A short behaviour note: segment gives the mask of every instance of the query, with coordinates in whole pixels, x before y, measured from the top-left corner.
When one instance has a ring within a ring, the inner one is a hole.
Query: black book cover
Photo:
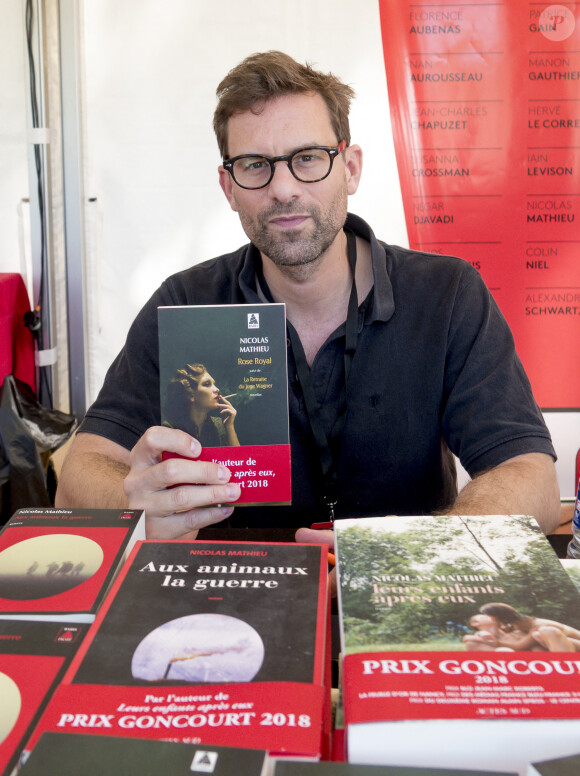
[[[309,683],[322,680],[316,661],[318,631],[326,603],[320,596],[321,550],[315,545],[211,542],[169,542],[147,541],[140,544],[72,682],[85,684],[148,685],[152,682],[180,683],[255,682],[289,681]]]
[[[78,655],[34,737],[45,730],[92,732],[174,739],[193,743],[240,746],[318,757],[322,751],[328,704],[327,638],[328,606],[326,548],[318,545],[235,542],[144,541],[138,544],[102,607],[82,651]]]
[[[538,762],[534,762],[529,765],[527,776],[578,776],[580,773],[580,753],[564,757]],[[580,741],[578,746],[580,749]]]
[[[393,766],[383,765],[365,765],[350,763],[341,763],[329,762],[315,763],[284,761],[276,763],[273,776],[516,776],[515,773],[481,770],[447,769],[424,767]]]
[[[161,421],[163,425],[183,429],[200,441],[202,448],[200,459],[223,463],[232,473],[232,480],[241,484],[241,495],[236,504],[240,506],[259,503],[289,504],[291,496],[285,305],[274,303],[253,305],[223,305],[158,307]]]
[[[157,774],[170,774],[174,776],[189,776],[196,773],[210,773],[214,776],[263,776],[268,761],[266,752],[258,750],[224,747],[204,747],[176,742],[154,741],[144,739],[47,732],[43,734],[19,772],[21,776],[82,776],[101,776],[121,773],[125,776],[145,776]]]

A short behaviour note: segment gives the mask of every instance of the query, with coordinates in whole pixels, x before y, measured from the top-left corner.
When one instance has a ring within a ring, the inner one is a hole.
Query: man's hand
[[[198,441],[183,431],[157,426],[148,429],[130,453],[130,470],[124,481],[124,490],[130,508],[146,508],[148,538],[195,538],[199,529],[222,520],[232,514],[234,506],[222,506],[240,499],[240,485],[229,481],[232,474],[227,467],[210,462],[172,458],[165,461],[160,460],[164,451],[196,459],[202,450]]]
[[[334,552],[334,532],[331,530],[319,529],[315,529],[303,527],[298,529],[295,535],[296,542],[302,543],[323,544],[327,545],[332,552]],[[329,583],[332,597],[336,597],[337,593],[336,571],[333,567],[329,575]]]
[[[227,468],[214,463],[174,458],[162,462],[162,453],[166,451],[193,458],[199,456],[201,449],[199,442],[183,431],[157,426],[147,430],[130,453],[123,447],[100,436],[81,432],[76,435],[63,466],[56,496],[56,507],[121,508],[144,509],[146,513],[148,538],[194,539],[199,529],[222,520],[233,513],[232,504],[240,497],[240,485],[229,482],[231,474]]]

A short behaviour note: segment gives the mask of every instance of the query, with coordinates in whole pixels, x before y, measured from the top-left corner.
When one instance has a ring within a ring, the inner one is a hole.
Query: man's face
[[[274,178],[264,189],[247,190],[238,186],[223,167],[219,167],[220,183],[232,208],[238,213],[245,233],[261,252],[279,266],[299,266],[313,262],[330,247],[345,222],[347,210],[347,196],[356,191],[360,174],[361,154],[357,146],[352,146],[335,158],[329,177],[315,183],[302,183],[294,178],[285,162],[276,162]],[[257,115],[249,111],[233,116],[228,122],[228,149],[230,158],[246,153],[270,156],[284,155],[309,146],[337,146],[342,139],[335,136],[325,102],[318,94],[301,94],[281,97],[266,103],[263,111]]]

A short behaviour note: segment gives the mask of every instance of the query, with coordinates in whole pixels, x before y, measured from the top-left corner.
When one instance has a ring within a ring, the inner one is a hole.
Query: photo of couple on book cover
[[[428,538],[423,529],[424,517],[391,518],[373,523],[372,519],[355,522],[339,532],[340,591],[347,652],[382,651],[522,651],[580,652],[580,610],[577,591],[563,573],[559,561],[532,518],[525,516],[511,516],[508,522],[499,516],[444,516],[430,519]]]

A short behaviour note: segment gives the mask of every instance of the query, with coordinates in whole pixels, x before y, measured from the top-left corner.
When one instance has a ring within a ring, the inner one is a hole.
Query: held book
[[[326,548],[318,545],[235,542],[148,541],[138,543],[100,610],[85,643],[64,678],[36,732],[55,731],[178,740],[187,743],[238,746],[315,758],[325,749],[324,731],[329,707],[326,681],[328,600]]]
[[[185,430],[200,441],[202,449],[199,459],[223,464],[232,472],[232,480],[241,485],[241,495],[236,505],[291,503],[290,455],[288,404],[285,304],[272,303],[253,305],[223,305],[158,307],[161,424]],[[168,451],[163,457],[175,457]]]
[[[2,620],[0,624],[0,776],[9,776],[16,765],[23,748],[34,726],[88,628],[86,624]]]
[[[578,750],[580,718],[580,596],[533,518],[525,516],[494,515],[365,518],[335,521],[343,666],[342,673],[348,758],[350,762],[514,771],[524,776],[528,762],[568,755]]]
[[[143,510],[96,509],[90,510],[40,508],[18,510],[6,524],[0,534],[0,618],[19,619],[56,619],[60,621],[93,622],[96,612],[122,563],[137,540],[145,538],[145,519]]]
[[[43,734],[19,771],[18,776],[96,776],[119,774],[126,776],[146,776],[150,774],[170,774],[174,776],[190,776],[197,773],[210,773],[214,776],[267,776],[269,769],[269,759],[265,751],[228,747],[205,747],[169,741],[155,741],[139,738],[126,738],[49,732]]]

